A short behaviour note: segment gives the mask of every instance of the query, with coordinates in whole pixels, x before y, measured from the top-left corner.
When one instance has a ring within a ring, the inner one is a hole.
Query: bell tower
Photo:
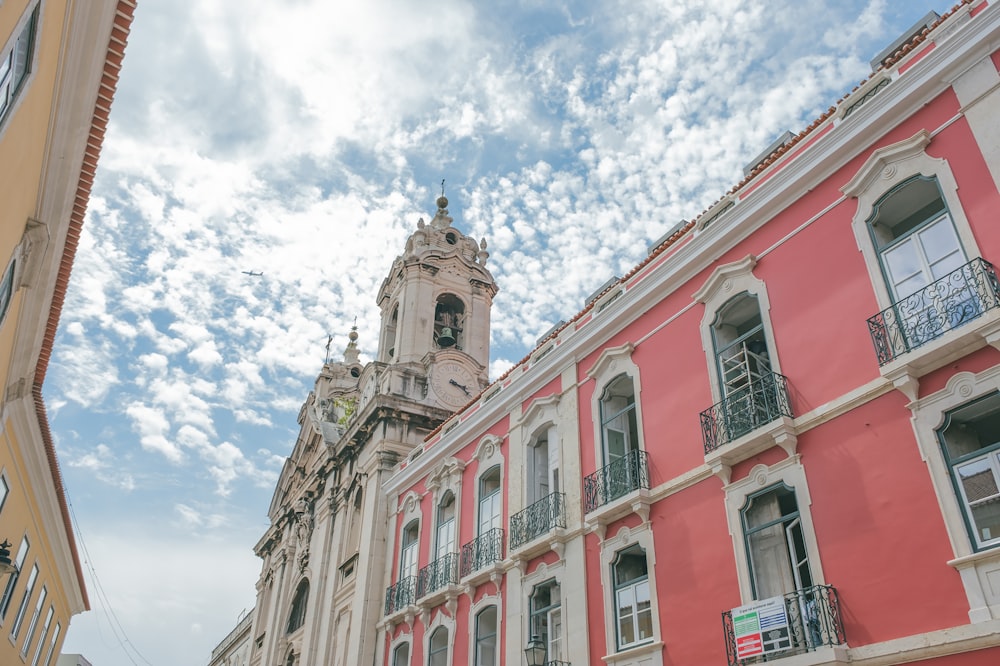
[[[421,218],[405,246],[404,253],[396,258],[378,293],[377,301],[381,311],[381,329],[377,359],[394,378],[390,382],[389,391],[452,410],[462,406],[487,384],[488,374],[491,305],[498,288],[486,265],[488,256],[485,239],[478,243],[455,228],[447,207],[449,201],[443,194],[436,201],[438,209],[429,225]]]

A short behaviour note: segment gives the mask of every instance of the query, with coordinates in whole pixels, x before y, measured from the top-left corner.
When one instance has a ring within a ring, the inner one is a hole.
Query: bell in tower
[[[437,402],[452,409],[460,399],[472,397],[486,384],[489,359],[490,313],[497,286],[485,264],[489,256],[484,239],[478,243],[455,227],[448,210],[448,200],[443,194],[437,200],[437,211],[429,224],[420,219],[415,230],[407,240],[403,254],[396,258],[377,296],[382,318],[378,360],[409,376],[408,386],[430,382],[434,394],[433,369],[445,363],[462,365],[462,377],[444,383],[451,399]]]

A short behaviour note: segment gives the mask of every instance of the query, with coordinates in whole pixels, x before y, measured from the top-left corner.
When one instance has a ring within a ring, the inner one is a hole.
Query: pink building
[[[1000,285],[992,262],[1000,260],[1000,10],[994,0],[971,0],[919,27],[874,62],[872,76],[803,131],[783,136],[747,168],[746,178],[695,220],[678,225],[635,269],[594,295],[576,317],[545,335],[533,353],[492,385],[487,383],[490,307],[497,288],[487,268],[487,248],[454,227],[443,196],[431,223],[420,222],[378,293],[383,325],[376,361],[361,365],[353,335],[343,362],[327,363],[300,414],[301,433],[275,491],[269,530],[256,546],[263,563],[252,630],[250,665],[516,666],[520,664],[642,666],[756,663],[885,665],[925,661],[941,666],[1000,663]]]
[[[376,660],[384,665],[527,664],[526,648],[543,648],[545,664],[737,664],[764,660],[791,664],[895,664],[926,660],[943,665],[1000,663],[1000,288],[992,263],[1000,259],[1000,6],[976,0],[961,5],[887,54],[870,79],[798,135],[786,135],[747,169],[747,177],[702,215],[665,238],[642,264],[595,296],[578,316],[547,336],[532,354],[447,421],[410,454],[384,487],[389,512],[387,582]]]

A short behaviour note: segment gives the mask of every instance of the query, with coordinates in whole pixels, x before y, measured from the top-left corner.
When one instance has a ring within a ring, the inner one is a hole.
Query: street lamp
[[[17,567],[12,561],[10,557],[10,548],[11,544],[5,539],[0,545],[0,576],[17,571]]]
[[[545,663],[546,651],[545,645],[538,635],[533,635],[524,651],[528,666],[544,666]]]

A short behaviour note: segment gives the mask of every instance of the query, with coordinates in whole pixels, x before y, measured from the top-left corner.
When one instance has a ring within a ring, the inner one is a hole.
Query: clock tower
[[[488,256],[485,239],[478,243],[455,228],[447,207],[449,201],[443,195],[436,201],[438,209],[429,225],[421,219],[406,243],[404,253],[396,258],[379,291],[377,299],[382,316],[378,361],[386,366],[381,387],[390,393],[454,411],[476,396],[488,382],[490,311],[498,287],[486,266]]]
[[[342,362],[327,360],[299,414],[300,433],[278,480],[269,510],[270,526],[254,549],[263,562],[253,623],[250,666],[325,664],[341,666],[372,663],[382,635],[361,628],[377,627],[382,616],[386,560],[386,533],[390,510],[381,488],[397,467],[446,418],[481,392],[488,382],[490,311],[497,287],[487,267],[486,241],[477,242],[452,226],[444,195],[437,200],[438,211],[428,225],[421,218],[380,288],[376,299],[382,314],[377,360],[362,365],[356,330],[351,331]]]

